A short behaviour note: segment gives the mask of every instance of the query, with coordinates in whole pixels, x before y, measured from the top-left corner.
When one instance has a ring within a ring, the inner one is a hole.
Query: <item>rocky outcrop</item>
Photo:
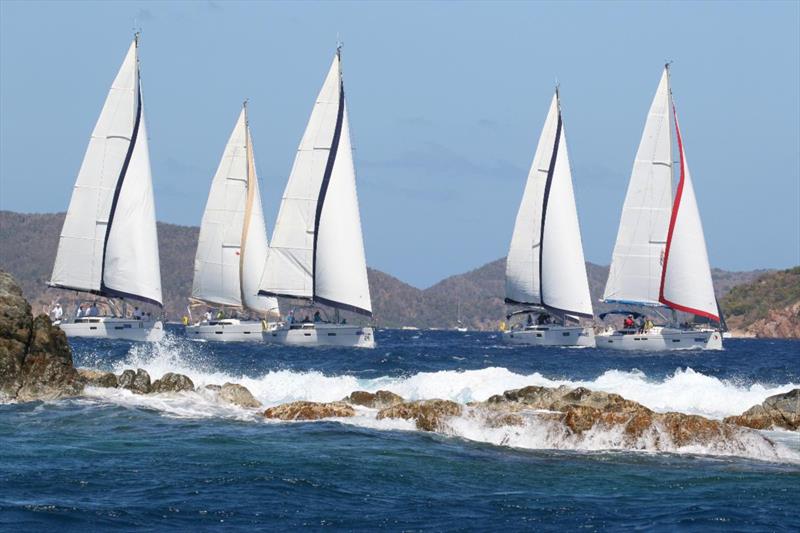
[[[382,409],[396,405],[405,402],[401,396],[386,390],[380,390],[374,393],[364,391],[355,391],[348,396],[343,401],[356,405],[362,406],[375,409]]]
[[[138,369],[135,371],[127,369],[119,376],[118,383],[118,387],[130,390],[135,393],[142,394],[146,394],[150,392],[151,388],[151,380],[149,375],[144,369]]]
[[[231,404],[246,408],[256,408],[261,407],[261,403],[257,400],[247,388],[241,385],[232,383],[226,383],[218,389],[218,398],[221,400]]]
[[[789,392],[768,397],[763,403],[752,407],[740,415],[725,418],[725,422],[756,429],[768,429],[774,427],[792,430],[800,430],[800,389],[794,389]]]
[[[170,372],[165,374],[159,379],[152,383],[149,389],[149,393],[162,393],[171,392],[194,391],[195,386],[191,379],[183,374],[173,373]]]
[[[774,309],[770,309],[767,313],[767,317],[756,321],[746,328],[746,332],[757,337],[768,338],[800,338],[800,301],[782,308]]]
[[[83,382],[73,365],[72,355],[64,333],[59,329],[52,326],[48,317],[44,315],[33,318],[29,304],[24,298],[20,287],[8,273],[0,271],[0,395],[20,401],[45,400],[78,395],[83,391]]]
[[[422,400],[397,404],[379,411],[377,415],[377,419],[391,418],[399,418],[409,420],[414,420],[417,428],[426,431],[441,431],[447,418],[461,415],[463,411],[463,406],[457,403],[447,400],[435,399],[433,400]]]
[[[79,368],[78,373],[87,385],[96,387],[115,388],[118,386],[118,378],[114,373],[85,368]]]
[[[299,401],[268,408],[264,413],[264,417],[283,420],[317,420],[325,418],[342,417],[351,417],[355,415],[355,411],[351,405],[341,402],[322,403],[306,401]]]

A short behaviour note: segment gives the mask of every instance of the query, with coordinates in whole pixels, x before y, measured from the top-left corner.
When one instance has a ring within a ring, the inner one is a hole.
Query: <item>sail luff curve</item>
[[[672,203],[672,143],[670,122],[669,83],[668,71],[665,69],[650,107],[639,146],[636,154],[623,208],[603,300],[608,302],[627,303],[642,305],[662,305],[659,300],[660,276]]]

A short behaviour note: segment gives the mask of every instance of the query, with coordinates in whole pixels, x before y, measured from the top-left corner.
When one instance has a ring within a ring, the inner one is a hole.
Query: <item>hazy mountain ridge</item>
[[[495,329],[507,312],[504,302],[504,286],[505,258],[500,258],[468,272],[448,277],[426,289],[415,288],[390,275],[374,269],[368,269],[375,323],[387,327],[409,326],[447,328],[455,326],[459,317],[466,326],[478,329]],[[20,281],[26,296],[38,312],[56,298],[73,298],[68,292],[47,288],[65,213],[49,214],[24,214],[0,210],[0,268],[9,271]],[[194,257],[199,229],[158,222],[158,230],[163,292],[166,313],[170,319],[176,319],[186,312],[187,299],[191,290]],[[712,273],[718,296],[722,297],[734,286],[754,280],[768,271],[732,272],[714,269]],[[608,267],[587,263],[590,289],[596,313],[606,310],[610,307],[599,302],[608,272]]]

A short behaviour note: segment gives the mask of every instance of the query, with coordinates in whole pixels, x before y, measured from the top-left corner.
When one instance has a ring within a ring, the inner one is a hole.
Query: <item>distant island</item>
[[[459,308],[462,322],[471,329],[494,330],[505,315],[504,292],[505,257],[468,272],[448,277],[425,289],[419,289],[376,269],[368,270],[375,322],[380,327],[416,327],[452,328],[457,325]],[[734,272],[712,269],[716,292],[730,328],[740,335],[757,336],[800,337],[800,266],[784,271],[759,270],[743,272]],[[24,214],[0,210],[0,268],[9,272],[19,280],[25,295],[37,311],[41,311],[55,299],[64,296],[64,292],[47,288],[46,284],[50,277],[64,214]],[[186,313],[187,300],[191,291],[194,256],[198,237],[198,228],[158,222],[158,231],[165,312],[169,319],[176,320]],[[590,286],[596,314],[612,307],[599,302],[608,274],[608,267],[586,262]]]

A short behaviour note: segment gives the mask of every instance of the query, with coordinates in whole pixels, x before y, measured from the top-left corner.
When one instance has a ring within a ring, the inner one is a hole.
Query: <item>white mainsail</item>
[[[132,298],[161,305],[162,299],[154,197],[138,64],[138,39],[134,39],[112,85],[92,134],[78,175],[62,230],[50,286],[89,292],[103,296]]]
[[[536,305],[575,316],[592,317],[593,312],[589,290],[564,129],[560,111],[558,91],[552,100],[538,144],[518,214],[507,261],[506,274],[506,300],[510,303]]]
[[[661,285],[660,301],[671,308],[703,316],[715,321],[720,322],[719,313],[713,286],[703,229],[692,181],[685,154],[676,112],[673,105],[674,119],[680,158],[680,176],[675,197],[667,241]]]
[[[258,295],[258,284],[268,248],[263,212],[255,166],[252,143],[247,120],[247,110],[244,106],[227,143],[211,186],[201,225],[195,262],[192,297],[213,304],[231,307],[243,307],[259,313],[266,313],[277,308],[277,299]]]
[[[659,305],[659,291],[664,251],[672,202],[672,143],[670,123],[670,97],[668,73],[665,69],[648,113],[640,144],[636,155],[624,204],[609,274],[603,297],[603,301],[647,305]]]
[[[340,54],[338,50],[317,98],[306,129],[298,149],[294,163],[281,203],[269,253],[264,267],[260,294],[307,299],[345,310],[371,315],[371,305],[357,195],[348,120],[341,74]]]

